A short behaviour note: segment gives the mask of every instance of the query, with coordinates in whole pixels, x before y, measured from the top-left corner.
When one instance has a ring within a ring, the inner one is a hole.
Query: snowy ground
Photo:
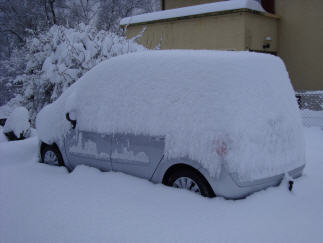
[[[306,128],[307,152],[307,166],[302,177],[296,181],[294,192],[288,193],[286,185],[261,191],[243,200],[231,201],[222,198],[206,199],[191,193],[153,184],[147,181],[113,172],[102,173],[95,169],[81,166],[69,174],[64,168],[53,167],[37,163],[37,138],[33,138],[18,142],[6,142],[4,137],[0,136],[0,243],[31,242],[79,242],[184,242],[264,242],[287,243],[305,242],[318,243],[323,242],[323,131],[318,128]]]

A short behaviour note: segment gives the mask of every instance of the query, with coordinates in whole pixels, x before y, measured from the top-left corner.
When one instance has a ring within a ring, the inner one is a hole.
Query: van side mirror
[[[69,121],[71,124],[73,129],[75,129],[76,125],[77,121],[76,123],[76,120],[72,120],[70,117],[70,114],[68,113],[66,113],[66,117],[67,121]]]

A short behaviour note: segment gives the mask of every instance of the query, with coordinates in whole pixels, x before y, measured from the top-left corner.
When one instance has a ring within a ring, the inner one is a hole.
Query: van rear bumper
[[[245,182],[239,181],[235,175],[229,173],[224,169],[219,178],[215,179],[216,178],[207,178],[214,192],[218,196],[222,196],[228,199],[239,199],[244,198],[249,195],[253,193],[267,188],[273,186],[278,186],[284,178],[285,174],[281,174],[274,176],[262,179],[251,181]],[[291,177],[295,179],[301,176],[305,165],[304,165],[287,172]]]
[[[279,182],[282,180],[285,175],[286,174],[281,174],[274,176],[266,178],[264,178],[252,181],[240,181],[237,175],[233,174],[230,174],[233,180],[237,186],[242,187],[246,187],[259,185],[266,184],[270,184],[278,181]],[[288,172],[289,176],[295,179],[301,176],[305,165],[303,165]]]

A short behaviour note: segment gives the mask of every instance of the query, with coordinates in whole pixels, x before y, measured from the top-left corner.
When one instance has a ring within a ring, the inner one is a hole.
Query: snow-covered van
[[[280,183],[284,177],[295,178],[301,176],[305,162],[305,150],[302,124],[293,89],[286,69],[281,59],[272,55],[246,52],[175,50],[173,51],[149,51],[119,56],[103,62],[92,69],[62,94],[58,100],[44,108],[38,115],[36,123],[39,137],[41,141],[40,149],[41,161],[50,164],[64,165],[71,170],[79,164],[95,167],[104,171],[118,171],[144,178],[153,182],[190,190],[211,197],[215,195],[230,198],[243,198],[251,193]]]

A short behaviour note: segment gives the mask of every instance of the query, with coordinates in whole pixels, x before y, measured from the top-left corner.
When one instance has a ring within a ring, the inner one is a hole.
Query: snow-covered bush
[[[11,81],[11,84],[22,86],[16,96],[15,100],[10,103],[18,103],[26,107],[30,110],[33,120],[38,111],[46,104],[50,103],[57,99],[63,91],[80,78],[83,74],[102,61],[118,55],[144,50],[144,48],[136,43],[132,40],[127,40],[123,37],[103,30],[99,31],[87,25],[81,24],[75,29],[59,26],[54,26],[47,32],[28,38],[25,45],[22,49],[16,51],[7,65],[12,69],[20,67],[21,73]]]
[[[31,129],[30,131],[29,113],[27,109],[23,107],[17,107],[17,108],[13,110],[13,111],[8,118],[3,129],[3,133],[6,134],[13,133],[15,137],[15,139],[21,139],[28,138],[30,135]]]

